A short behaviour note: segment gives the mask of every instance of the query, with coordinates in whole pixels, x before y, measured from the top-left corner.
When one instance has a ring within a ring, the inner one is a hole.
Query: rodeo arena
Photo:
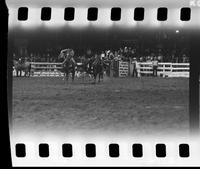
[[[135,50],[130,47],[125,47],[115,51],[107,50],[97,53],[92,54],[91,49],[87,50],[86,55],[80,56],[74,56],[74,49],[66,49],[62,50],[57,58],[50,58],[48,54],[43,56],[48,56],[45,58],[41,58],[38,56],[34,57],[31,53],[30,57],[18,58],[18,61],[14,60],[13,71],[13,76],[44,77],[63,77],[64,75],[63,69],[65,62],[61,61],[61,59],[72,58],[75,64],[75,75],[78,79],[81,75],[81,73],[87,73],[79,71],[79,67],[82,67],[86,61],[88,64],[88,69],[93,69],[92,64],[93,66],[92,60],[93,61],[98,57],[109,67],[104,70],[104,72],[107,76],[118,77],[126,77],[130,76],[134,77],[149,76],[172,77],[189,77],[189,57],[184,54],[180,57],[172,57],[170,61],[163,62],[166,60],[162,55],[156,56],[152,53],[148,56],[142,57],[135,57]]]
[[[63,132],[71,133],[77,132],[82,134],[88,132],[99,133],[132,133],[149,135],[155,130],[154,134],[176,134],[176,132],[185,133],[189,131],[189,112],[188,108],[189,104],[189,50],[187,42],[184,37],[174,40],[175,35],[171,37],[166,34],[161,34],[148,42],[142,38],[138,39],[131,38],[127,39],[112,39],[113,43],[119,42],[115,45],[93,44],[84,44],[84,40],[76,45],[67,43],[45,46],[45,43],[39,45],[42,50],[35,51],[28,47],[29,45],[21,45],[12,52],[13,62],[13,125],[16,130],[24,132],[29,128],[36,133],[51,131],[56,133]],[[25,40],[21,43],[17,42],[17,44],[30,44]],[[81,43],[83,46],[79,49]],[[176,31],[175,34],[180,32]]]

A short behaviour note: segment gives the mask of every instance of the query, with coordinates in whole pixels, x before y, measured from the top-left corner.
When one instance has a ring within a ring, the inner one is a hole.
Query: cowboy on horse
[[[94,59],[92,63],[93,73],[95,82],[96,84],[96,79],[98,74],[99,76],[98,82],[100,82],[101,77],[103,80],[104,66],[108,66],[107,65],[104,61],[101,55],[95,54],[95,55]]]
[[[76,63],[74,59],[74,51],[71,49],[65,49],[61,51],[59,57],[59,58],[63,58],[65,60],[62,63],[63,67],[62,71],[65,73],[66,79],[68,82],[69,74],[70,73],[72,73],[72,81],[74,81],[75,73]]]
[[[101,55],[96,53],[96,54],[89,58],[87,60],[87,57],[84,66],[85,64],[85,70],[88,74],[93,75],[94,79],[94,83],[96,83],[97,74],[98,76],[99,74],[99,78],[98,82],[100,82],[101,77],[103,80],[104,67],[107,66],[108,66],[104,61]]]

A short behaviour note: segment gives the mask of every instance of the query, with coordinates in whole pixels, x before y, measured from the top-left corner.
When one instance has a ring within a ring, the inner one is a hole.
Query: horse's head
[[[63,52],[59,52],[61,53],[59,54],[58,59],[64,58],[64,53]]]
[[[69,54],[72,58],[74,55],[74,50],[72,49],[69,50]]]

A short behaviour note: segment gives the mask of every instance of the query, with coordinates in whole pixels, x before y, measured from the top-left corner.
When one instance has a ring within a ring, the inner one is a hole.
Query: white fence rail
[[[159,63],[158,66],[158,76],[171,77],[189,77],[189,63]],[[152,63],[150,62],[148,63],[139,63],[140,67],[139,69],[140,69],[139,71],[141,75],[150,74],[152,74]]]
[[[57,63],[41,62],[31,62],[31,76],[36,77],[40,76],[43,77],[57,77],[64,76],[64,75],[60,70],[62,69],[62,65],[61,63]],[[13,72],[13,76],[16,76],[16,71],[14,70]],[[24,74],[24,72],[22,72],[22,77]]]
[[[49,77],[55,76],[54,77],[58,76],[59,77],[65,75],[59,70],[62,68],[62,64],[60,63],[37,62],[31,62],[31,76],[36,76]],[[189,63],[159,63],[158,68],[158,76],[171,77],[189,77]],[[132,74],[132,70],[130,68],[132,63],[124,62],[119,62],[119,77],[125,77]],[[152,74],[152,63],[150,62],[140,62],[139,65],[138,71],[141,76],[148,75]],[[16,72],[14,70],[13,72],[13,76],[16,76]],[[78,63],[79,65],[82,63]],[[23,71],[22,76],[24,73]]]
[[[158,76],[169,77],[189,77],[189,63],[159,63],[158,66]],[[153,73],[152,66],[152,62],[142,62],[138,63],[139,67],[137,69],[139,76],[150,75]],[[133,63],[127,64],[129,62],[119,62],[119,77],[124,77],[130,75],[132,75],[132,71],[133,71],[131,67],[133,67]],[[129,72],[127,71],[128,69],[129,71]]]
[[[62,63],[57,63],[41,62],[31,62],[31,76],[36,77],[60,77],[64,76],[64,72],[63,74],[60,70],[62,69]],[[13,74],[13,76],[16,76],[16,72],[14,69]],[[24,72],[22,72],[22,77],[24,74]],[[79,65],[82,63],[76,63]]]
[[[31,64],[32,76],[40,76],[45,77],[43,76],[51,77],[51,76],[55,77],[59,77],[64,76],[64,72],[63,74],[60,70],[62,69],[62,64],[60,63],[56,63],[40,62],[32,62]]]

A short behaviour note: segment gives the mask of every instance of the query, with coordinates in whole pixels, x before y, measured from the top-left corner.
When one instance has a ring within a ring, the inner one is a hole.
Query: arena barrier
[[[34,77],[63,77],[64,75],[65,74],[60,71],[62,68],[62,63],[57,63],[41,62],[31,62],[31,76]],[[14,69],[13,74],[13,76],[16,76],[16,73]],[[24,72],[22,72],[22,77],[24,74]],[[79,65],[82,63],[76,63]],[[77,72],[76,75],[77,77]]]
[[[65,75],[60,71],[62,68],[61,63],[57,63],[39,62],[31,62],[31,76],[36,77],[61,77]],[[158,76],[167,77],[189,77],[189,63],[159,63],[158,70]],[[118,72],[117,72],[119,77],[124,77],[131,76],[133,71],[133,63],[119,61],[118,66]],[[147,76],[152,74],[152,63],[150,62],[139,62],[139,66],[138,71],[139,76]],[[13,76],[16,76],[16,72],[14,70],[13,72]],[[24,74],[24,72],[22,72],[22,77]],[[82,63],[78,63],[79,65]],[[78,75],[76,72],[76,76]]]
[[[129,62],[123,62],[119,61],[119,77],[125,77],[129,75],[129,68],[130,70],[129,66]]]
[[[159,63],[158,66],[158,76],[167,77],[189,77],[189,63]],[[133,70],[133,63],[128,64],[128,62],[121,62],[120,60],[119,65],[119,77],[125,77],[130,75],[131,77]],[[152,75],[152,63],[150,62],[139,62],[138,72],[139,76],[143,76]]]
[[[59,71],[62,67],[61,68],[61,63],[57,63],[41,62],[31,62],[31,76],[36,77],[57,77],[57,76],[59,77],[65,75],[60,71]],[[13,75],[16,76],[16,72],[14,70]],[[22,77],[24,74],[24,72],[22,72]]]

